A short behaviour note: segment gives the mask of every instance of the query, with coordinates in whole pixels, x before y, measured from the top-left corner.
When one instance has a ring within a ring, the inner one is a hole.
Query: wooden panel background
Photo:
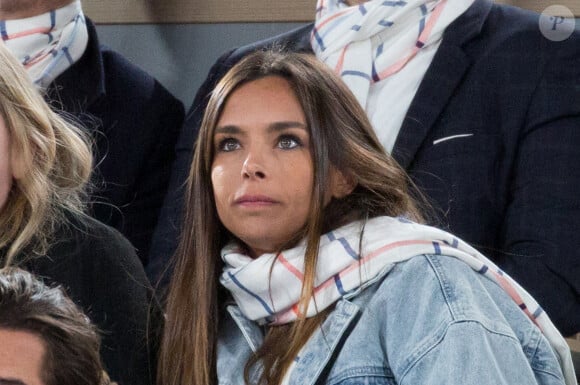
[[[580,17],[580,0],[553,0],[549,1],[543,0],[510,0],[505,2],[522,8],[530,9],[540,13],[545,9],[550,6],[554,5],[558,5],[563,6],[569,9],[577,18]],[[562,16],[568,16],[566,15],[559,15]]]
[[[150,23],[210,23],[233,22],[307,22],[312,20],[315,0],[83,0],[84,12],[99,24]],[[503,2],[541,12],[548,6],[557,4],[565,6],[580,18],[580,0],[499,0]]]
[[[315,0],[176,0],[83,0],[83,7],[85,14],[98,23],[210,23],[233,22],[303,22],[313,20]]]

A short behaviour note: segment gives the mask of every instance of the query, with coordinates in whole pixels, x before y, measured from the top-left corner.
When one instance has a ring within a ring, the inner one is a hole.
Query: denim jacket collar
[[[347,300],[339,300],[336,305],[335,309],[331,312],[321,326],[320,330],[316,331],[303,348],[291,374],[291,383],[298,383],[306,385],[311,385],[315,384],[325,369],[337,347],[348,334],[347,332],[360,313],[360,306]],[[263,334],[261,328],[254,322],[244,317],[237,305],[229,305],[227,310],[243,336],[249,348],[254,352],[263,343]],[[255,372],[250,374],[252,379],[257,379],[259,373]]]

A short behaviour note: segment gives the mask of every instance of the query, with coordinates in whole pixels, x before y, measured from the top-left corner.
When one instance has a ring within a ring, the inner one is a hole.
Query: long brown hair
[[[320,235],[351,220],[369,218],[381,215],[404,215],[415,220],[422,220],[409,190],[410,182],[405,173],[385,151],[376,137],[363,109],[342,81],[312,55],[266,51],[260,51],[250,55],[233,67],[217,85],[210,98],[201,127],[189,176],[184,227],[176,258],[175,272],[170,288],[167,306],[167,318],[160,356],[159,383],[165,385],[205,385],[217,383],[216,362],[216,344],[219,327],[220,308],[225,295],[218,285],[218,278],[223,266],[219,251],[232,236],[219,221],[214,200],[210,174],[214,155],[213,140],[214,131],[228,97],[241,85],[268,76],[277,76],[286,79],[298,98],[304,112],[312,143],[311,149],[314,171],[310,214],[302,234],[306,241],[304,284],[300,304],[304,310],[312,296]],[[246,383],[248,383],[248,368],[260,362],[264,368],[260,384],[278,384],[292,360],[323,318],[324,313],[308,319],[301,319],[288,325],[271,327],[263,344],[246,365]],[[324,208],[325,189],[328,185],[331,166],[355,181],[356,187],[352,193],[340,200],[334,199]]]

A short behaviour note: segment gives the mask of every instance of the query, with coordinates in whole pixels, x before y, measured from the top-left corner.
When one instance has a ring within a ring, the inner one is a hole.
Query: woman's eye
[[[297,138],[294,136],[283,136],[279,138],[278,146],[279,148],[284,149],[292,149],[297,147],[301,145],[301,141]]]
[[[219,151],[228,152],[233,151],[239,148],[239,143],[236,139],[232,138],[226,138],[222,140],[221,140],[218,145],[218,149]]]

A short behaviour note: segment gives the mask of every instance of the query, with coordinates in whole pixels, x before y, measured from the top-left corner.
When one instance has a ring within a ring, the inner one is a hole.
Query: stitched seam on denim
[[[455,305],[455,302],[450,299],[453,290],[450,285],[447,284],[448,280],[443,271],[440,261],[436,256],[430,255],[423,255],[433,270],[434,273],[437,278],[444,298],[451,315],[451,319],[458,320],[457,314],[458,312]]]
[[[231,310],[228,306],[227,310],[230,314],[230,316],[233,320],[240,330],[246,341],[254,353],[258,350],[253,340],[243,324],[239,322],[237,317],[231,311],[235,312],[236,310],[233,306]]]
[[[343,371],[329,379],[328,384],[330,385],[339,383],[348,379],[360,377],[368,377],[370,376],[375,377],[390,378],[394,378],[394,377],[391,371],[388,367],[380,366],[362,366],[354,368],[348,369]]]
[[[336,319],[342,319],[340,328],[332,334],[332,344],[328,345],[327,351],[322,360],[319,360],[316,371],[307,371],[308,378],[303,380],[304,373],[297,374],[298,366],[294,369],[296,374],[290,376],[290,380],[293,382],[297,381],[304,383],[305,380],[309,380],[312,384],[316,383],[322,372],[328,365],[330,359],[336,350],[339,343],[342,339],[346,330],[350,327],[355,318],[359,316],[360,308],[349,301],[340,301],[336,308],[341,310],[339,311],[335,311],[332,317]],[[349,312],[348,307],[352,307]]]
[[[543,369],[535,368],[533,365],[532,368],[533,372],[540,372],[553,377],[559,380],[560,381],[564,381],[563,377],[562,376],[551,371],[548,371]]]
[[[524,346],[523,347],[524,352],[527,358],[530,362],[533,362],[533,359],[536,355],[538,351],[540,344],[541,340],[540,331],[536,329],[532,329],[531,333],[530,342]]]
[[[438,270],[432,263],[431,257],[435,258],[434,256],[426,255],[421,255],[416,258],[417,262],[422,257],[426,260],[429,267],[425,266],[420,268],[425,268],[427,274],[433,274],[439,283],[441,295],[447,305],[446,307],[448,316],[441,320],[438,325],[434,326],[431,333],[422,338],[419,345],[411,351],[403,361],[399,367],[402,368],[402,372],[405,373],[424,353],[429,347],[437,344],[445,334],[450,324],[457,321],[457,317],[449,306],[450,300],[445,292],[445,285],[442,281],[443,277],[437,272],[442,270],[442,266]],[[441,307],[445,306],[442,302]],[[433,291],[437,291],[435,287]]]
[[[324,364],[319,366],[318,370],[313,374],[312,379],[318,379],[326,366],[329,360],[333,353],[336,349],[338,344],[342,338],[335,338],[333,342],[329,347],[328,353],[324,359]],[[340,316],[346,319],[342,326],[337,334],[339,336],[343,336],[347,328],[350,327],[352,321],[355,316],[358,315],[358,311],[353,314],[344,314]]]
[[[535,359],[540,349],[541,344],[543,336],[539,330],[534,328],[533,331],[534,336],[531,338],[535,337],[535,347],[532,349],[531,344],[527,344],[529,345],[528,351],[529,350],[533,350],[528,358],[531,367],[534,372],[541,372],[556,378],[563,382],[562,376],[558,373],[555,373],[547,369],[546,365],[540,364],[543,362],[539,362]]]
[[[417,354],[415,360],[411,363],[408,366],[403,372],[400,379],[398,379],[399,385],[404,385],[404,380],[407,375],[421,360],[435,349],[441,343],[448,333],[451,326],[457,325],[465,323],[473,323],[477,324],[487,331],[493,334],[506,337],[512,340],[520,346],[521,346],[519,340],[512,335],[504,333],[498,330],[493,330],[480,321],[479,320],[466,319],[450,322],[444,330],[442,334],[437,338],[435,342],[425,349],[422,354]]]
[[[539,369],[532,366],[532,371],[535,372],[540,372],[552,377],[553,377],[563,382],[564,380],[564,378],[558,374],[555,373],[544,369]]]

